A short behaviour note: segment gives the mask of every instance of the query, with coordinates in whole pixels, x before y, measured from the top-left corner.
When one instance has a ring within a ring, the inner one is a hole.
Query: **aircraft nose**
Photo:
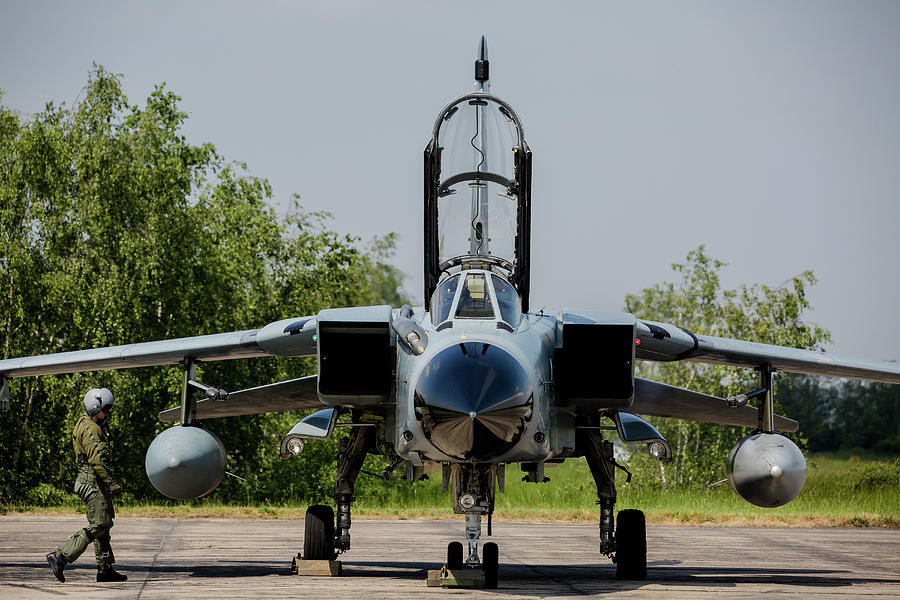
[[[485,461],[501,455],[514,446],[524,431],[532,402],[533,388],[531,378],[516,358],[502,348],[484,342],[465,342],[449,347],[436,354],[428,363],[418,379],[415,388],[415,404],[422,414],[422,424],[426,435],[434,446],[446,454],[462,460]]]

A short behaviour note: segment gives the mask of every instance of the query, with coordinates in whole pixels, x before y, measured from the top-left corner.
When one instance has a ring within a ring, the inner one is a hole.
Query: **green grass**
[[[900,527],[900,460],[870,458],[858,461],[836,455],[821,455],[809,457],[807,483],[799,497],[785,506],[774,509],[756,507],[740,499],[726,483],[709,488],[702,486],[686,489],[666,490],[656,486],[624,483],[624,478],[617,477],[617,508],[639,508],[645,511],[650,522],[663,523],[757,524],[869,526]],[[554,520],[595,522],[600,510],[595,506],[596,490],[585,460],[579,458],[545,470],[551,481],[544,484],[524,483],[516,465],[507,466],[505,494],[496,494],[495,507],[497,517],[503,519]],[[356,510],[382,516],[393,514],[434,517],[449,514],[450,495],[440,493],[440,472],[433,474],[434,479],[403,487],[392,487],[376,497],[362,499]]]
[[[860,459],[847,453],[809,456],[807,483],[799,497],[788,505],[774,509],[759,508],[745,502],[732,492],[727,483],[710,488],[703,486],[687,489],[667,490],[633,480],[629,485],[617,475],[618,491],[617,509],[640,508],[647,514],[648,522],[656,524],[900,527],[900,459],[866,456]],[[495,520],[597,522],[600,510],[595,506],[596,490],[585,460],[577,459],[545,470],[551,482],[542,484],[524,483],[517,465],[508,466],[506,472],[506,493],[496,496]],[[370,481],[360,487],[364,492],[354,506],[354,518],[454,518],[449,494],[441,492],[440,469],[427,480],[411,484],[394,480],[385,484]],[[116,511],[121,516],[172,517],[303,518],[306,503],[246,506],[216,504],[201,500],[172,504],[123,503]],[[0,513],[70,514],[83,508],[74,496],[67,501],[55,502],[52,490],[44,490],[30,506],[0,507]]]

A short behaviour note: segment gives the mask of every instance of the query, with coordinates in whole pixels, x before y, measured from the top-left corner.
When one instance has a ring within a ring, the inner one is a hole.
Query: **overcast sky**
[[[94,62],[122,75],[130,102],[139,103],[161,82],[183,98],[181,106],[190,116],[184,131],[191,142],[212,141],[226,158],[246,162],[252,173],[270,179],[281,210],[296,191],[307,209],[332,211],[332,228],[366,237],[396,231],[402,235],[395,263],[409,275],[408,292],[422,301],[422,155],[435,116],[448,99],[472,89],[475,51],[481,33],[489,40],[492,91],[517,109],[534,155],[532,307],[622,310],[625,294],[675,277],[669,267],[699,245],[730,265],[722,272],[725,287],[757,282],[775,286],[808,268],[820,279],[809,295],[814,308],[807,318],[833,332],[833,353],[900,360],[900,38],[900,1],[618,2],[262,2],[61,2],[0,0],[0,89],[5,90],[4,104],[27,116],[41,110],[46,101],[75,102]]]

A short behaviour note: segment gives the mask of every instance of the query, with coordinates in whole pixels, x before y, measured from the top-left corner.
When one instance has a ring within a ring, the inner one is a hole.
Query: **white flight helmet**
[[[108,388],[93,388],[84,396],[83,405],[88,416],[93,416],[102,411],[104,411],[108,414],[112,408],[114,401],[113,393]]]

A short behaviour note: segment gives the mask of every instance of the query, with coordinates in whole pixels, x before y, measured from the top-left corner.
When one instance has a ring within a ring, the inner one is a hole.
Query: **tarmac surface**
[[[757,598],[771,593],[780,598],[900,597],[900,530],[689,527],[648,527],[648,579],[640,582],[617,582],[613,565],[597,551],[598,529],[596,525],[520,523],[494,523],[492,539],[500,549],[500,586],[494,590],[458,590],[425,587],[426,570],[441,568],[449,541],[463,540],[464,521],[397,521],[353,520],[352,550],[342,556],[344,577],[299,577],[290,573],[291,560],[302,547],[303,521],[118,518],[111,533],[118,569],[130,578],[122,584],[97,584],[92,547],[66,571],[66,584],[56,582],[43,556],[85,524],[84,517],[46,517],[0,516],[0,598],[18,599],[67,597],[106,598],[391,598],[450,597],[518,599],[559,598]]]

